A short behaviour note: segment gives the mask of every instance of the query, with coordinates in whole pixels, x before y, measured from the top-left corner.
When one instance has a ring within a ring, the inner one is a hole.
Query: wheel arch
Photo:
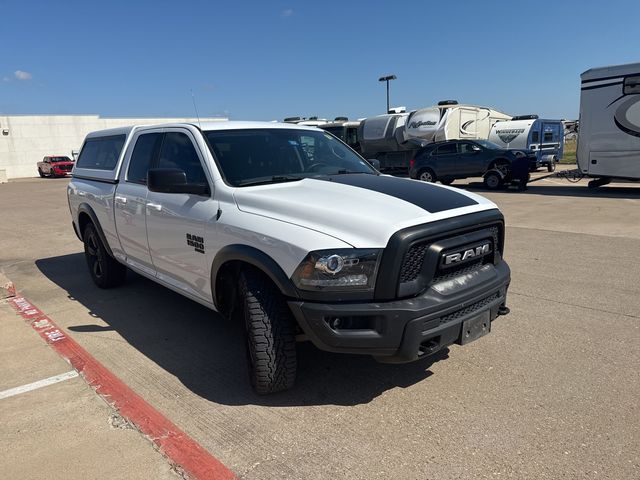
[[[104,245],[107,252],[110,256],[115,258],[113,253],[107,241],[99,221],[92,207],[86,203],[81,203],[78,207],[78,233],[80,240],[84,241],[83,237],[85,228],[88,223],[93,224],[100,239]]]
[[[275,260],[267,254],[257,248],[246,245],[238,244],[224,246],[216,255],[212,263],[211,272],[211,290],[213,302],[218,310],[221,305],[221,300],[220,295],[224,290],[225,283],[219,283],[221,278],[227,273],[237,273],[243,265],[248,265],[264,273],[276,286],[283,295],[293,298],[299,298],[299,294],[292,282]]]

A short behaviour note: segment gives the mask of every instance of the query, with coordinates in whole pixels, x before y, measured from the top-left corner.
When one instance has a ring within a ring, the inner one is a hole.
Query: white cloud
[[[281,16],[287,18],[285,17],[289,17],[293,16],[294,12],[295,11],[291,8],[287,8],[289,9],[286,9],[281,12]]]
[[[20,70],[15,70],[14,75],[15,79],[22,81],[31,80],[32,78],[32,74],[28,72]]]

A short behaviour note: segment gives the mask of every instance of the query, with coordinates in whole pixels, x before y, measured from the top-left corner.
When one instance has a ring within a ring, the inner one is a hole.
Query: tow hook
[[[501,304],[498,310],[498,315],[506,315],[510,313],[510,309],[504,304]]]

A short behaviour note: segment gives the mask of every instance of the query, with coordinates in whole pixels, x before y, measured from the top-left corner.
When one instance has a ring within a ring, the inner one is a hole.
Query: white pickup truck
[[[511,271],[502,257],[504,246],[504,220],[496,205],[478,195],[453,188],[383,175],[332,134],[312,127],[262,122],[218,122],[199,125],[183,124],[126,127],[88,134],[67,190],[74,231],[84,245],[90,276],[101,289],[117,286],[125,280],[127,268],[208,307],[245,324],[250,376],[254,390],[262,394],[292,388],[296,372],[296,341],[309,340],[322,350],[371,355],[381,362],[406,362],[426,357],[453,343],[465,344],[489,332],[494,318],[509,311],[505,305]]]

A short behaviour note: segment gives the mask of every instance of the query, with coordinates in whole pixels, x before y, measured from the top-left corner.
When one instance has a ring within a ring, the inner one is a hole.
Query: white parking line
[[[67,380],[78,376],[78,372],[74,370],[68,372],[31,383],[6,390],[0,392],[0,399],[6,398],[27,392]]]

